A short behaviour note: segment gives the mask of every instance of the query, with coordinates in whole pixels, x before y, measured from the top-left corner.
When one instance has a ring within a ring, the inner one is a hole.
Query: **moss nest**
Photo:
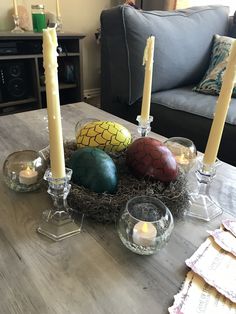
[[[185,174],[179,168],[179,173],[176,180],[167,184],[159,181],[153,181],[146,179],[138,179],[131,174],[126,164],[126,152],[114,153],[109,154],[115,163],[116,164],[119,180],[117,191],[115,194],[100,193],[96,193],[85,188],[71,183],[72,185],[71,190],[68,196],[68,203],[72,208],[90,218],[102,223],[111,223],[116,222],[120,212],[125,206],[128,200],[138,195],[143,195],[156,197],[162,201],[170,210],[175,218],[182,218],[185,212],[188,208],[188,203],[189,197],[187,187],[187,182]],[[73,153],[77,148],[75,142],[70,142],[65,144],[65,152],[66,164]]]

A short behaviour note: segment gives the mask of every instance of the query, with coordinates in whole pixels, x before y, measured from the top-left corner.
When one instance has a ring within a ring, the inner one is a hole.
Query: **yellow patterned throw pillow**
[[[215,95],[219,95],[221,89],[222,81],[223,76],[225,71],[232,43],[235,39],[230,37],[215,35],[214,38],[213,48],[211,56],[210,63],[209,67],[205,75],[201,81],[197,86],[193,88],[193,91],[199,92],[201,93]],[[236,97],[236,83],[233,92],[232,97]]]
[[[120,152],[127,148],[131,141],[131,135],[129,131],[123,126],[115,122],[107,121],[93,121],[95,122],[90,122],[86,124],[80,129],[78,131],[76,135],[76,142],[78,148],[85,147],[92,147],[99,148],[107,152]]]

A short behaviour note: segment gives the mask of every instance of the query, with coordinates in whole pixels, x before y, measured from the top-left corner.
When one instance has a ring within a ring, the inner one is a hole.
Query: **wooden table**
[[[84,229],[81,234],[57,243],[39,235],[36,231],[43,210],[49,207],[51,200],[45,190],[29,193],[17,193],[11,190],[4,184],[2,174],[0,180],[0,313],[21,313],[28,314],[39,313],[43,314],[52,313],[62,314],[69,313],[99,314],[166,313],[168,308],[173,302],[173,297],[179,290],[188,270],[184,262],[207,237],[206,230],[217,228],[223,218],[236,216],[236,168],[223,164],[218,170],[218,174],[212,185],[212,191],[226,212],[211,222],[206,223],[188,218],[175,223],[175,227],[168,245],[154,256],[139,256],[126,249],[120,241],[114,227],[102,225],[86,221]],[[0,117],[0,134],[1,164],[10,152],[25,149],[31,149],[38,150],[48,145],[48,134],[46,130],[46,124],[43,118],[46,113],[44,109],[12,115]],[[136,131],[136,126],[122,120],[84,103],[62,106],[63,124],[65,138],[70,139],[74,137],[74,126],[79,119],[87,117],[93,117],[121,122],[131,130]],[[157,135],[151,134],[159,139],[164,139]]]

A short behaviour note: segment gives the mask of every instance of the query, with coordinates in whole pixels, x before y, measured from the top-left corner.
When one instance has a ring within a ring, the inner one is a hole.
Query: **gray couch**
[[[151,113],[154,117],[152,125],[152,130],[167,137],[180,136],[192,139],[199,150],[204,152],[211,124],[217,97],[198,93],[192,91],[193,86],[199,82],[208,68],[214,34],[233,36],[232,29],[235,33],[235,25],[229,17],[228,8],[224,6],[214,6],[196,7],[184,10],[172,11],[141,11],[128,6],[120,6],[101,12],[101,68],[102,72],[101,87],[101,101],[102,109],[130,121],[135,122],[137,114],[140,114],[141,101],[143,89],[144,69],[142,65],[143,53],[147,37],[152,34],[156,37],[153,74]],[[218,157],[227,162],[236,165],[236,155],[234,147],[236,136],[236,99],[232,99],[228,114]]]

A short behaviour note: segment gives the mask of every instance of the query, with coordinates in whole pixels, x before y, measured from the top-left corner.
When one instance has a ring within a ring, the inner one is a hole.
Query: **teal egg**
[[[86,147],[79,149],[73,153],[69,161],[69,166],[73,171],[72,178],[72,182],[78,185],[84,186],[92,191],[99,193],[107,192],[112,194],[116,192],[118,183],[117,170],[115,165],[112,159],[108,154],[101,150],[97,148]]]

